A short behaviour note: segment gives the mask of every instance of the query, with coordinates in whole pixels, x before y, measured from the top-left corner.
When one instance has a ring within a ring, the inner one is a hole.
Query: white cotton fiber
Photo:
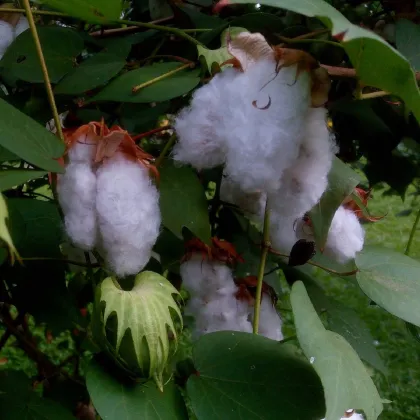
[[[363,415],[355,412],[349,417],[343,417],[339,420],[365,420]],[[350,411],[352,410],[347,410]],[[321,419],[324,420],[326,419]]]
[[[289,255],[292,248],[298,239],[295,231],[297,224],[297,220],[301,219],[294,216],[290,216],[286,217],[279,213],[275,211],[270,211],[270,238],[272,246],[274,249],[285,254]]]
[[[68,152],[68,155],[70,162],[86,163],[90,165],[93,165],[95,155],[97,147],[97,136],[92,132],[88,132],[88,133],[80,135],[77,139],[72,145]]]
[[[340,263],[344,263],[355,258],[357,252],[360,252],[363,248],[365,232],[354,212],[345,208],[341,205],[337,210],[332,221],[328,235],[326,245],[324,250],[324,254],[334,259]],[[309,226],[305,226],[303,221],[298,221],[296,228],[297,236],[301,239],[313,240],[313,235],[312,230]]]
[[[120,277],[136,274],[146,265],[151,256],[152,248],[156,241],[159,233],[160,221],[159,197],[157,189],[152,183],[147,168],[136,162],[129,161],[122,154],[118,153],[104,163],[97,171],[97,191],[96,208],[98,216],[99,230],[101,241],[101,248],[105,250],[105,258],[111,269]]]
[[[58,177],[57,187],[59,202],[64,214],[65,229],[74,246],[86,251],[93,249],[96,243],[97,235],[97,222],[95,205],[96,189],[96,176],[89,165],[82,163],[70,163],[67,166],[64,174]]]
[[[230,177],[224,176],[222,179],[220,189],[220,199],[225,202],[238,206],[248,217],[257,222],[262,222],[264,217],[266,198],[266,194],[263,192],[256,192],[252,193],[243,191],[239,185],[231,181]]]
[[[276,64],[274,60],[264,59],[249,67],[246,72],[238,74],[226,93],[225,101],[222,105],[225,112],[225,134],[228,144],[225,170],[227,175],[245,191],[250,192],[261,190],[269,191],[277,189],[280,185],[280,180],[284,169],[290,166],[298,155],[301,140],[304,130],[303,122],[306,117],[310,103],[310,83],[309,76],[305,71],[296,78],[297,70],[296,66],[284,67],[276,75]]]
[[[326,122],[326,110],[323,108],[311,108],[305,121],[305,130],[297,159],[289,168],[284,171],[280,189],[269,195],[270,210],[271,209],[286,217],[291,217],[300,218],[318,203],[327,186],[328,182],[327,178],[332,164],[332,160],[336,151],[336,146],[333,141],[328,130]]]
[[[283,336],[281,328],[282,327],[282,323],[281,319],[274,306],[269,296],[263,293],[260,310],[259,334],[268,338],[278,341],[283,340]]]
[[[15,38],[18,37],[18,36],[29,28],[29,26],[27,18],[25,16],[21,16],[19,20],[14,29],[14,34]]]
[[[7,49],[14,40],[14,29],[12,25],[11,25],[7,22],[0,20],[0,59],[2,58]]]
[[[234,69],[228,69],[218,74],[207,84],[194,92],[190,106],[182,110],[175,120],[174,127],[178,137],[178,141],[173,150],[173,156],[174,160],[185,164],[189,164],[200,170],[206,168],[210,168],[224,163],[226,150],[226,136],[225,119],[229,116],[228,111],[225,107],[225,96],[228,89],[229,85],[233,83],[236,77],[239,72]]]

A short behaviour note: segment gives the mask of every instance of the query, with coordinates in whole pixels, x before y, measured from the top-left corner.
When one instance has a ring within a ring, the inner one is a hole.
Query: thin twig
[[[156,59],[165,58],[166,58],[181,62],[185,64],[189,64],[191,66],[196,64],[192,61],[182,57],[174,55],[168,55],[164,54],[166,55],[156,55],[148,57],[139,61],[139,63],[147,62],[147,61]]]
[[[142,133],[132,137],[133,141],[137,141],[141,139],[152,135],[163,131],[171,129],[171,125],[164,125],[166,126],[156,128],[148,131],[144,133]]]
[[[406,247],[405,254],[406,255],[408,256],[412,245],[417,228],[418,224],[420,220],[420,209],[419,209],[414,223],[411,230],[408,242]]]
[[[264,217],[263,235],[263,239],[261,255],[259,268],[257,281],[257,285],[255,299],[254,313],[253,326],[253,333],[258,334],[260,314],[262,287],[265,268],[268,252],[271,247],[269,239],[270,212],[267,199],[266,203]]]
[[[167,78],[178,72],[192,67],[192,65],[190,64],[185,64],[181,66],[161,75],[139,85],[133,87],[132,90],[133,93],[136,93],[142,89],[151,85]]]
[[[176,140],[176,136],[177,135],[173,134],[165,145],[162,151],[159,156],[156,160],[155,163],[155,167],[158,168],[162,163],[166,156],[166,155],[175,142]]]
[[[362,93],[360,94],[358,99],[363,100],[371,99],[381,97],[387,96],[391,95],[391,93],[384,91],[380,90],[380,91],[371,92],[367,93]]]
[[[275,34],[277,38],[284,43],[289,44],[308,43],[322,43],[332,45],[340,48],[344,48],[342,44],[338,42],[328,40],[320,39],[312,39],[294,38],[290,38],[282,36],[278,34]]]

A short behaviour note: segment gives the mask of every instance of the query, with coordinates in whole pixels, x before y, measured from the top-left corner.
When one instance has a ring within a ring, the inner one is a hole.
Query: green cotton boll
[[[122,370],[132,377],[154,380],[159,388],[163,390],[163,376],[170,358],[177,350],[178,334],[182,326],[182,316],[173,296],[179,294],[172,284],[159,274],[149,271],[145,271],[136,276],[133,289],[129,291],[125,291],[118,288],[111,277],[104,280],[97,290],[92,326],[93,337],[102,350],[106,352]]]

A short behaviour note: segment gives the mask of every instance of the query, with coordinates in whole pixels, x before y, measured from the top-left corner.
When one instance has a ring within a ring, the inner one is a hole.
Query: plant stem
[[[358,99],[364,100],[387,96],[391,95],[391,93],[381,90],[379,91],[378,91],[362,94],[364,93],[361,93]]]
[[[157,133],[171,129],[171,125],[164,125],[166,126],[156,128],[143,133],[137,135],[132,137],[133,140],[137,142],[139,140],[145,137],[147,137]]]
[[[162,75],[152,79],[139,85],[133,87],[132,90],[133,93],[137,93],[140,90],[151,85],[167,78],[178,72],[188,68],[191,68],[193,66],[190,64],[185,64],[175,69],[163,74]]]
[[[158,168],[162,163],[166,155],[175,142],[176,140],[176,136],[177,135],[173,134],[165,145],[162,151],[159,156],[156,160],[155,163],[155,167]]]
[[[408,256],[412,245],[417,228],[418,224],[420,220],[420,209],[419,209],[414,223],[411,230],[408,242],[406,247],[405,254],[406,255]]]
[[[276,34],[277,38],[284,43],[290,44],[305,43],[309,44],[312,43],[322,43],[332,45],[340,48],[344,48],[342,44],[333,41],[320,39],[314,39],[290,38],[286,37]]]
[[[254,311],[253,328],[253,333],[258,334],[259,323],[261,302],[262,288],[264,274],[267,256],[271,246],[269,238],[270,211],[268,205],[268,199],[266,202],[264,217],[263,238],[262,249],[259,268],[257,282],[257,287],[256,291]]]
[[[23,2],[29,25],[35,45],[37,53],[40,63],[44,79],[44,83],[50,105],[53,115],[57,131],[58,136],[64,143],[64,136],[62,130],[61,123],[55,101],[47,68],[39,37],[37,31],[35,23],[30,5],[29,0],[23,0]]]

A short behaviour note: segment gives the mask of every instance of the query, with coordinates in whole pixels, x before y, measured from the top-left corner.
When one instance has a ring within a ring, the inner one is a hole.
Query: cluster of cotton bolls
[[[228,49],[232,56],[233,68],[228,68],[214,76],[210,82],[196,91],[193,95],[190,106],[180,112],[174,126],[179,138],[173,152],[174,160],[193,166],[199,170],[224,164],[224,174],[220,195],[221,199],[241,207],[245,213],[257,220],[262,221],[266,199],[271,213],[270,235],[273,247],[288,254],[297,240],[313,237],[310,226],[302,229],[296,225],[319,201],[327,186],[327,178],[337,149],[328,129],[326,110],[322,105],[326,100],[329,88],[328,75],[318,68],[314,59],[304,52],[270,47],[262,35],[244,32],[228,42]],[[363,230],[352,212],[340,208],[334,218],[327,244],[329,254],[341,262],[353,258],[363,245],[364,235]]]
[[[2,58],[7,49],[18,36],[27,29],[29,28],[28,22],[25,16],[21,16],[15,25],[0,19],[0,59]]]
[[[241,298],[240,289],[235,283],[232,272],[228,265],[201,252],[192,252],[181,265],[180,271],[184,286],[189,292],[191,296],[185,307],[185,314],[193,317],[195,321],[192,333],[194,338],[212,332],[226,330],[248,332],[252,333],[253,312],[254,302]],[[275,340],[282,340],[283,336],[281,330],[281,320],[269,296],[264,293],[261,304],[259,334]]]
[[[74,246],[84,251],[98,250],[114,273],[121,277],[138,273],[147,263],[151,256],[153,246],[159,234],[160,220],[159,197],[158,192],[150,177],[148,168],[137,155],[139,151],[127,133],[118,128],[109,130],[96,122],[81,127],[70,136],[65,173],[58,178],[57,188],[59,199],[64,215],[66,232]]]

